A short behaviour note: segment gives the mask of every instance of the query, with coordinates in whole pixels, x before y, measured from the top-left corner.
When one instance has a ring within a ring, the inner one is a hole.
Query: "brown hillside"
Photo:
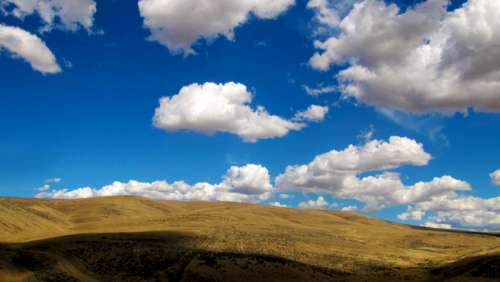
[[[500,278],[499,271],[495,264],[500,253],[500,236],[425,229],[385,222],[353,213],[316,210],[305,210],[231,203],[181,202],[158,201],[132,197],[112,197],[77,200],[0,199],[0,255],[0,281],[76,281],[112,281],[113,277],[120,277],[119,281],[173,281],[177,280],[192,281],[210,280],[235,281],[242,275],[258,282],[265,273],[267,281],[313,280],[324,281],[353,280],[378,277],[383,281],[391,277],[396,281],[406,278],[423,280],[445,276],[449,279],[481,278],[488,282]],[[470,263],[475,265],[476,272],[466,272]],[[455,269],[462,271],[457,275]],[[481,263],[487,258],[488,263]]]

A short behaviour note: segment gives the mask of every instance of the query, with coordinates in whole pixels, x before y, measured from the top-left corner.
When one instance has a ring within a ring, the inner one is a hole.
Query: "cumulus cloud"
[[[92,0],[4,0],[0,5],[0,7],[4,14],[12,15],[19,18],[23,18],[29,15],[35,14],[39,15],[42,20],[45,24],[45,29],[51,29],[56,26],[67,30],[74,31],[78,30],[81,26],[89,32],[94,22],[94,15],[97,11],[96,6],[96,2]]]
[[[172,97],[165,97],[160,99],[160,106],[156,109],[153,121],[155,126],[170,131],[186,130],[210,134],[221,132],[231,133],[239,136],[246,142],[256,142],[260,139],[267,139],[285,136],[292,130],[299,130],[305,127],[304,124],[284,119],[278,116],[269,114],[263,107],[259,106],[255,109],[250,106],[252,95],[243,84],[231,82],[222,84],[208,82],[203,84],[193,84],[183,87],[180,92]]]
[[[60,72],[61,68],[57,63],[55,57],[51,51],[41,39],[35,35],[28,32],[20,28],[6,25],[0,24],[0,51],[6,50],[14,56],[14,57],[21,58],[30,64],[33,69],[45,74],[51,74]]]
[[[497,170],[491,173],[490,176],[492,183],[496,185],[500,186],[500,169],[498,170]]]
[[[396,168],[405,165],[414,165],[421,166],[425,165],[430,161],[431,157],[423,148],[422,144],[418,143],[414,140],[405,137],[393,136],[388,141],[374,140],[367,143],[362,146],[350,145],[345,149],[341,151],[333,150],[315,157],[313,161],[307,165],[295,166],[289,166],[286,170],[285,174],[278,177],[278,181],[285,185],[290,180],[294,183],[302,183],[301,186],[323,186],[330,182],[329,176],[336,178],[338,176],[342,178],[363,172]],[[306,184],[311,181],[310,185]]]
[[[39,198],[48,198],[67,199],[86,198],[110,196],[129,195],[140,196],[157,199],[170,200],[182,200],[223,201],[246,202],[256,202],[267,199],[271,196],[273,188],[269,181],[269,175],[268,171],[264,166],[252,164],[241,167],[231,167],[227,172],[220,184],[198,183],[191,185],[183,181],[178,181],[171,183],[165,181],[143,182],[132,180],[126,183],[120,182],[115,182],[97,189],[89,187],[84,187],[71,190],[66,189],[46,191],[42,191],[35,196]]]
[[[279,202],[271,202],[270,204],[271,206],[280,207],[288,207],[287,205],[283,204],[282,204]]]
[[[351,145],[341,151],[333,150],[315,157],[313,161],[305,165],[288,166],[285,172],[276,178],[276,185],[281,192],[288,191],[301,191],[307,193],[327,193],[341,198],[354,199],[365,203],[364,210],[375,210],[395,205],[415,203],[457,191],[470,191],[469,183],[447,176],[437,177],[428,182],[420,182],[407,187],[401,180],[398,173],[386,172],[374,176],[358,177],[362,173],[392,169],[407,165],[423,166],[427,164],[432,157],[425,152],[422,145],[411,139],[404,137],[393,136],[386,142],[378,140],[373,140],[362,146]]]
[[[467,228],[476,228],[498,230],[500,229],[500,197],[485,199],[469,196],[462,196],[455,193],[449,193],[418,202],[409,207],[407,211],[398,217],[403,220],[419,220],[425,216],[432,219],[433,222],[451,224]],[[419,217],[411,216],[414,214],[419,214]]]
[[[334,1],[324,0],[309,0],[306,7],[315,11],[315,15],[314,19],[319,25],[316,31],[318,33],[326,32],[325,27],[333,28],[337,28],[341,20],[341,18],[356,2],[360,2],[360,0],[338,0]]]
[[[310,105],[305,111],[301,111],[297,112],[294,119],[300,121],[307,121],[318,122],[324,120],[325,117],[329,110],[328,106]]]
[[[144,26],[150,30],[151,34],[149,39],[156,41],[165,46],[173,53],[182,53],[186,55],[196,54],[192,47],[199,39],[213,40],[222,36],[232,40],[234,39],[234,29],[247,22],[252,15],[260,19],[273,19],[285,11],[294,4],[295,0],[245,0],[241,1],[227,0],[220,0],[216,1],[208,0],[140,0],[138,3],[140,13],[144,20]]]
[[[397,205],[416,203],[444,195],[454,194],[457,191],[470,191],[471,189],[469,184],[461,180],[456,179],[450,176],[435,177],[430,181],[421,181],[411,185],[405,185],[401,180],[399,174],[389,173],[385,173],[378,175],[365,177],[361,178],[349,176],[340,188],[342,188],[336,193],[339,197],[346,198],[352,198],[365,203],[364,210],[377,210]]]
[[[483,112],[500,112],[500,48],[500,2],[487,0],[469,0],[462,7],[452,11],[447,11],[448,0],[428,0],[402,12],[396,4],[387,4],[381,0],[364,0],[354,5],[348,14],[339,20],[334,18],[335,8],[316,4],[317,15],[323,23],[328,23],[340,31],[323,41],[318,40],[314,44],[319,51],[310,59],[310,65],[316,69],[326,71],[333,65],[348,65],[347,68],[338,73],[337,77],[343,97],[352,97],[361,102],[378,107],[417,113],[439,112],[444,113],[465,112],[470,108]],[[324,9],[333,9],[331,14]]]
[[[453,227],[449,224],[443,224],[432,222],[427,222],[422,226],[430,228],[443,229],[450,229]]]
[[[315,200],[311,200],[299,203],[299,208],[310,209],[322,209],[328,206],[329,203],[321,196],[320,196]]]
[[[223,182],[222,185],[226,187],[236,193],[251,195],[257,195],[265,193],[270,191],[272,187],[270,183],[270,176],[268,170],[264,167],[260,165],[250,164],[242,167],[233,166],[228,170]]]
[[[348,206],[341,208],[341,211],[357,211],[359,208],[356,206]]]
[[[286,171],[276,178],[276,190],[280,193],[291,191],[320,194],[329,194],[341,199],[353,199],[365,204],[362,210],[369,211],[404,205],[408,206],[407,212],[397,215],[399,219],[405,221],[425,221],[436,224],[440,224],[442,228],[454,226],[466,228],[500,230],[500,197],[486,199],[465,195],[464,193],[472,191],[470,184],[450,176],[436,177],[429,181],[422,181],[409,185],[404,184],[399,174],[387,170],[393,169],[406,165],[422,166],[427,164],[432,157],[425,152],[422,145],[413,140],[403,137],[392,136],[387,142],[377,140],[373,140],[362,146],[351,145],[341,151],[334,150],[317,156],[309,164],[291,166],[287,167]],[[313,206],[324,201],[319,200],[302,203],[302,207]],[[362,177],[360,175],[379,171],[383,172]]]

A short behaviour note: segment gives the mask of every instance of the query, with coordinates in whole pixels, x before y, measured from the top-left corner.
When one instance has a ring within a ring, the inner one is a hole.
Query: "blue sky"
[[[339,28],[321,24],[315,17],[320,9],[307,8],[308,1],[288,2],[279,14],[267,20],[249,12],[249,19],[235,27],[232,40],[220,35],[198,40],[191,44],[197,55],[190,55],[148,39],[151,31],[144,23],[136,1],[97,1],[92,25],[88,29],[82,25],[72,29],[61,25],[61,14],[53,24],[42,20],[36,12],[19,17],[10,12],[16,5],[7,6],[0,16],[0,24],[20,28],[40,38],[54,55],[62,71],[55,73],[43,73],[34,69],[20,56],[0,42],[0,104],[3,108],[0,112],[0,192],[2,196],[33,197],[46,180],[58,177],[61,181],[48,181],[51,190],[86,188],[98,189],[115,181],[126,182],[133,180],[148,182],[160,180],[173,181],[219,183],[230,167],[257,164],[268,169],[271,184],[290,165],[308,164],[318,155],[334,150],[340,151],[352,144],[362,148],[365,141],[377,140],[387,143],[391,136],[402,136],[422,144],[422,148],[433,158],[425,165],[415,165],[411,160],[388,168],[360,172],[359,176],[376,175],[387,170],[400,173],[401,182],[408,185],[446,175],[467,182],[473,191],[457,191],[457,195],[487,200],[498,198],[500,189],[494,184],[489,174],[500,168],[500,107],[485,110],[480,108],[483,101],[466,98],[459,106],[452,100],[453,110],[443,110],[443,103],[424,105],[429,111],[414,110],[413,105],[392,103],[391,99],[383,100],[386,106],[371,97],[382,97],[380,93],[366,92],[364,98],[343,95],[341,90],[314,97],[306,93],[304,87],[341,86],[336,78],[339,72],[349,67],[350,61],[337,64],[330,62],[328,70],[322,71],[310,64],[311,56],[320,51],[312,42],[338,36],[343,32]],[[329,108],[328,114],[319,122],[304,120],[305,128],[288,132],[285,136],[248,142],[236,134],[220,132],[208,134],[189,129],[172,132],[154,126],[152,121],[160,98],[176,96],[183,87],[208,82],[219,83],[235,82],[246,86],[252,95],[250,107],[262,106],[270,113],[290,122],[296,114],[314,104]],[[326,207],[334,209],[355,205],[361,210],[365,204],[350,197],[343,198],[334,193],[317,192],[309,193],[309,187],[300,187],[286,194],[293,195],[292,199],[281,199],[278,192],[264,200],[252,201],[265,204],[277,202],[291,206],[322,196],[329,203]],[[415,224],[442,224],[459,228],[500,229],[500,210],[492,208],[487,210],[488,218],[477,224],[450,220],[446,216],[403,222]],[[396,216],[417,203],[390,205],[379,210],[363,210],[368,214],[394,221],[403,221]],[[403,9],[413,9],[418,1],[379,1],[383,6],[395,3]],[[452,1],[446,13],[451,13],[464,3],[482,5],[482,0]],[[500,105],[500,86],[488,103]],[[359,137],[371,129],[373,134],[370,140]],[[344,56],[362,58],[370,54],[358,53]],[[498,39],[498,35],[483,44],[487,47]],[[398,96],[400,91],[392,89],[387,95]],[[490,23],[494,29],[500,26],[497,21]],[[482,93],[469,93],[462,95],[478,96]],[[318,34],[319,26],[328,31]],[[330,1],[332,11],[336,1]],[[465,106],[467,113],[459,113]]]

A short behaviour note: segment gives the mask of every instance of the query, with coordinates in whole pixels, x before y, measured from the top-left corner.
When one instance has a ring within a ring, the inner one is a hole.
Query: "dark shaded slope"
[[[471,257],[460,260],[437,268],[432,270],[431,273],[436,276],[443,277],[449,279],[480,279],[478,278],[489,279],[496,281],[500,281],[500,254],[495,254],[493,255],[487,255]]]
[[[142,233],[138,234],[104,234],[71,236],[28,243],[26,244],[6,245],[0,246],[0,270],[14,273],[27,273],[25,281],[243,281],[336,281],[343,280],[348,274],[292,261],[283,258],[256,254],[217,253],[191,248],[194,240],[200,240],[187,234],[167,233]]]
[[[484,281],[498,281],[500,265],[500,254],[470,258],[432,269],[428,268],[401,268],[378,265],[360,264],[356,272],[343,272],[298,262],[279,257],[257,254],[248,254],[225,252],[211,252],[201,249],[193,249],[203,239],[187,234],[162,232],[157,233],[75,235],[29,243],[5,245],[0,247],[0,271],[16,274],[25,273],[24,281],[277,281],[448,281],[454,281],[474,281],[480,277]]]

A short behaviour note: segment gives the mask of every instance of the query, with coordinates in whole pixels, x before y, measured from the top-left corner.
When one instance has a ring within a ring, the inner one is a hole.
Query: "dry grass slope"
[[[112,197],[80,200],[49,200],[4,198],[0,200],[0,281],[206,281],[240,281],[243,274],[247,281],[258,281],[264,278],[268,281],[347,281],[370,280],[399,281],[403,279],[465,281],[469,280],[494,281],[499,278],[500,236],[425,229],[390,223],[353,213],[315,210],[304,210],[231,203],[181,202],[158,201],[133,197]]]

